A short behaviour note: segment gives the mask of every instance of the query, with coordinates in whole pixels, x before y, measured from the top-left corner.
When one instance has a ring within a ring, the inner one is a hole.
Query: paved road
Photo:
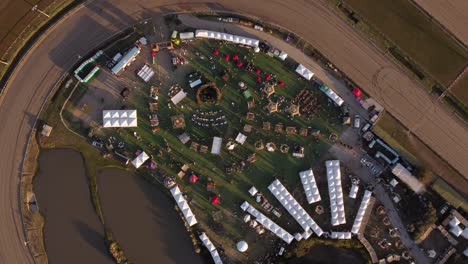
[[[451,32],[466,45],[468,45],[468,32],[467,28],[468,22],[468,1],[464,0],[412,0],[422,8],[430,15],[434,18],[447,29]]]
[[[265,0],[253,2],[249,0],[210,0],[206,1],[168,0],[138,0],[133,1],[121,0],[93,0],[66,18],[44,36],[16,69],[0,101],[0,149],[3,155],[0,162],[0,263],[31,263],[32,259],[23,243],[23,234],[20,221],[18,187],[21,163],[27,139],[42,104],[60,76],[76,61],[78,53],[83,55],[116,32],[128,25],[146,17],[160,18],[161,14],[178,11],[221,10],[249,14],[283,26],[294,31],[312,44],[369,93],[384,105],[388,111],[392,113],[424,141],[464,175],[468,175],[468,163],[465,151],[468,147],[467,129],[429,97],[422,88],[403,73],[384,55],[362,38],[342,20],[327,8],[321,1],[297,0]]]

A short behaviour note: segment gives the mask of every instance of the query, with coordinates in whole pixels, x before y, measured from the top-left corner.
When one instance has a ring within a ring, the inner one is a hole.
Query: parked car
[[[370,123],[367,123],[363,126],[362,131],[363,132],[365,132],[370,129],[371,125]]]
[[[354,120],[354,126],[355,128],[359,128],[360,126],[360,117],[359,115],[355,115]]]

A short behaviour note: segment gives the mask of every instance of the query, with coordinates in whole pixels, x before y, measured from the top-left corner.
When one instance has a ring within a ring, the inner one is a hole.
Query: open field
[[[392,42],[402,50],[413,60],[435,79],[443,85],[448,86],[463,70],[467,63],[468,55],[468,51],[460,46],[447,35],[437,24],[430,21],[430,19],[407,0],[395,0],[373,1],[345,0],[344,2],[354,10],[368,22],[374,26]]]
[[[465,195],[467,194],[468,186],[468,182],[465,177],[456,171],[419,140],[410,133],[395,119],[387,113],[384,113],[382,117],[378,121],[377,125],[373,127],[373,131],[397,151],[406,159],[417,166],[427,167],[440,177],[449,183],[460,192]]]

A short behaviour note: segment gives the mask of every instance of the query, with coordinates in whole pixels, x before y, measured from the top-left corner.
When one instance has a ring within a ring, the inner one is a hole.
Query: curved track
[[[25,57],[13,74],[0,102],[0,148],[2,156],[0,162],[0,263],[33,263],[32,258],[23,242],[23,234],[20,217],[18,187],[20,176],[22,159],[28,137],[42,104],[58,79],[77,59],[77,54],[83,55],[122,28],[143,18],[160,18],[162,14],[181,11],[215,10],[249,14],[285,27],[294,31],[312,44],[375,98],[441,156],[464,175],[468,175],[468,159],[465,151],[468,147],[468,134],[466,128],[445,111],[435,102],[414,82],[403,73],[382,54],[327,8],[321,1],[301,0],[259,0],[254,3],[250,0],[210,0],[206,1],[150,0],[127,1],[121,0],[98,0],[89,2],[68,16],[50,30]]]

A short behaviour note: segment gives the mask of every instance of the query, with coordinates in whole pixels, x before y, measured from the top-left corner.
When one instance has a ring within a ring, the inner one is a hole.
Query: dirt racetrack
[[[458,38],[466,45],[468,45],[468,31],[467,27],[468,23],[468,1],[464,0],[412,0],[428,13],[438,21]]]
[[[21,178],[21,164],[29,134],[43,103],[59,78],[79,59],[78,55],[85,56],[91,50],[120,30],[144,18],[153,18],[159,22],[162,14],[181,11],[201,11],[214,10],[240,13],[254,16],[286,27],[309,42],[373,97],[384,105],[386,109],[464,176],[468,178],[468,134],[467,127],[424,92],[422,87],[411,79],[389,59],[328,8],[322,1],[298,0],[258,0],[254,3],[250,0],[211,0],[207,1],[169,0],[90,0],[51,29],[24,58],[14,71],[0,99],[0,119],[2,123],[0,130],[0,147],[3,155],[0,161],[0,248],[0,263],[33,263],[30,254],[24,244],[21,218],[18,211],[18,184]]]

